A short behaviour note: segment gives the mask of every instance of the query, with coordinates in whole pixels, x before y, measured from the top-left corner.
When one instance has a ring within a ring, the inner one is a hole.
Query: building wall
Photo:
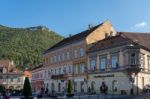
[[[86,39],[87,44],[91,44],[103,39],[104,39],[106,34],[109,36],[111,35],[114,36],[116,35],[116,33],[115,29],[114,29],[109,21],[105,21],[102,25],[98,26],[100,27],[94,31],[89,35],[88,36]]]
[[[85,82],[87,78],[87,68],[88,64],[87,63],[88,61],[87,54],[86,52],[91,43],[93,43],[101,39],[104,39],[105,37],[105,33],[108,33],[108,37],[112,30],[112,35],[115,35],[116,33],[112,26],[111,25],[108,21],[106,21],[99,27],[94,31],[88,35],[85,39],[69,44],[71,42],[68,42],[68,45],[62,46],[61,46],[58,48],[56,48],[47,53],[43,55],[43,61],[44,67],[46,67],[48,71],[49,69],[50,75],[50,76],[55,75],[61,75],[58,73],[52,73],[51,70],[55,71],[57,69],[67,67],[65,68],[69,68],[69,66],[72,66],[72,73],[68,75],[67,79],[64,80],[63,83],[61,78],[56,80],[52,79],[50,79],[49,84],[49,90],[52,90],[52,83],[54,83],[56,89],[54,90],[58,91],[58,85],[60,82],[62,86],[60,87],[65,87],[67,82],[69,79],[76,83],[77,83],[77,92],[80,92],[81,83]],[[66,60],[66,53],[69,52],[70,52],[70,59],[68,60]],[[80,48],[83,48],[83,52],[84,54],[81,58],[80,52]],[[56,59],[57,61],[56,62],[51,62],[51,58],[53,57],[53,61],[55,56],[57,59]],[[77,58],[74,58],[74,51],[77,50]],[[62,61],[62,54],[64,53],[65,60]],[[61,55],[61,61],[58,61],[58,58],[59,55]],[[79,73],[75,73],[76,70],[75,69],[77,66],[77,72]],[[82,69],[82,64],[85,67],[83,68]],[[86,86],[84,89],[87,90]],[[79,71],[81,70],[82,72]],[[48,82],[47,80],[46,82]]]
[[[109,93],[113,93],[120,94],[121,92],[121,90],[125,90],[129,95],[132,87],[132,82],[133,84],[134,94],[141,93],[146,85],[150,85],[150,64],[148,67],[148,61],[150,61],[150,59],[148,60],[149,55],[150,57],[150,52],[140,48],[132,48],[126,49],[126,45],[122,45],[122,46],[111,48],[95,52],[89,53],[88,56],[88,66],[89,70],[88,79],[88,86],[91,87],[91,82],[94,81],[95,83],[96,88],[95,89],[98,93],[100,88],[100,86],[103,81],[108,85],[109,89]],[[100,60],[98,59],[102,56],[105,56],[106,58],[106,66],[105,70],[100,70],[99,66]],[[112,69],[112,63],[111,65],[112,58],[110,57],[114,55],[117,55],[118,57],[118,67],[114,69]],[[129,71],[127,71],[126,66],[131,66],[132,69],[131,55],[133,53],[135,53],[135,66],[138,66]],[[96,59],[96,65],[94,70],[91,70],[90,63],[91,65],[90,60]],[[117,82],[117,92],[114,91],[112,87],[113,85],[113,83],[112,83],[115,79]],[[136,73],[136,68],[141,69],[141,70]],[[132,76],[133,80],[134,78],[134,83],[130,80]],[[94,76],[98,76],[96,75],[100,75],[100,77],[94,78]],[[113,74],[115,76],[109,77],[109,75],[111,75]]]

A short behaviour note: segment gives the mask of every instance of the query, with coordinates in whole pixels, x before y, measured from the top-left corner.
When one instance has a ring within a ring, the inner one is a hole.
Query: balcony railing
[[[140,70],[143,68],[138,64],[130,65],[129,63],[129,65],[119,66],[115,68],[111,68],[99,69],[88,70],[87,72],[90,74],[94,73],[98,73],[111,72],[117,71],[130,70],[134,70],[132,71],[136,70]]]

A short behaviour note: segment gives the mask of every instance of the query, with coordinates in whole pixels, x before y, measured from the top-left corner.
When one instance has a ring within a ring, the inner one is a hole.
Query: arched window
[[[95,92],[95,82],[93,80],[91,83],[91,91],[94,92]]]
[[[55,89],[55,84],[53,82],[51,85],[52,93]]]
[[[113,92],[117,92],[118,86],[118,82],[115,80],[113,80],[112,84],[112,88]]]
[[[58,91],[61,92],[61,83],[58,83]]]

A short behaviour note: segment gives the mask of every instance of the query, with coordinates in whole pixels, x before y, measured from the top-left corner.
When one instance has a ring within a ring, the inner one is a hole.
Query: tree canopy
[[[13,28],[2,26],[0,24],[0,50],[1,54],[0,55],[0,59],[6,59],[13,60],[18,68],[24,69],[26,67],[30,67],[28,68],[35,66],[41,62],[42,62],[42,55],[43,51],[44,51],[59,41],[63,39],[63,37],[52,31],[48,30],[48,28],[42,26],[26,28]]]

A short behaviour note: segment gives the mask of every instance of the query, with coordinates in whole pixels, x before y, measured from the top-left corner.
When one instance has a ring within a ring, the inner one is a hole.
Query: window
[[[136,63],[136,57],[135,53],[131,53],[130,56],[130,61],[131,59],[130,63],[131,65],[135,65]]]
[[[112,61],[111,63],[112,67],[113,68],[117,68],[118,66],[118,57],[117,56],[113,56],[111,57]]]
[[[13,78],[11,78],[10,81],[13,82]]]
[[[66,54],[66,59],[69,60],[70,60],[70,53],[68,51]]]
[[[66,67],[63,68],[63,72],[65,75],[66,71]]]
[[[84,49],[82,48],[80,48],[80,57],[83,57],[84,55]]]
[[[81,88],[81,92],[84,92],[84,82],[82,81],[80,82]]]
[[[53,63],[53,57],[50,57],[50,62]]]
[[[57,71],[55,68],[55,76]]]
[[[62,61],[61,60],[61,56],[59,54],[58,56],[58,62]]]
[[[20,82],[20,78],[18,78],[17,82]]]
[[[54,57],[54,63],[56,63],[57,59],[56,58],[56,54]]]
[[[78,51],[76,50],[74,50],[74,58],[77,59],[78,57]]]
[[[77,92],[77,82],[74,82],[74,92]]]
[[[65,56],[63,52],[62,54],[62,61],[66,60],[65,59]]]
[[[102,70],[106,68],[106,58],[100,58],[99,61],[99,69]]]
[[[84,73],[84,64],[82,64],[84,63],[80,64],[80,73]]]
[[[140,63],[142,68],[144,68],[145,61],[144,63],[145,60],[144,55],[144,54],[140,54]]]
[[[76,65],[78,64],[74,65],[74,73],[77,74],[78,74],[78,65]]]
[[[61,68],[59,68],[59,74],[61,74]]]
[[[117,92],[118,82],[115,80],[113,80],[112,84],[112,88],[114,92]]]
[[[148,58],[148,70],[150,70],[150,56],[146,57]]]
[[[95,70],[96,68],[96,61],[97,60],[93,59],[91,60],[90,61],[90,70]]]
[[[6,73],[7,72],[6,68],[3,68],[3,73]]]
[[[72,73],[72,66],[69,66],[69,73]]]

